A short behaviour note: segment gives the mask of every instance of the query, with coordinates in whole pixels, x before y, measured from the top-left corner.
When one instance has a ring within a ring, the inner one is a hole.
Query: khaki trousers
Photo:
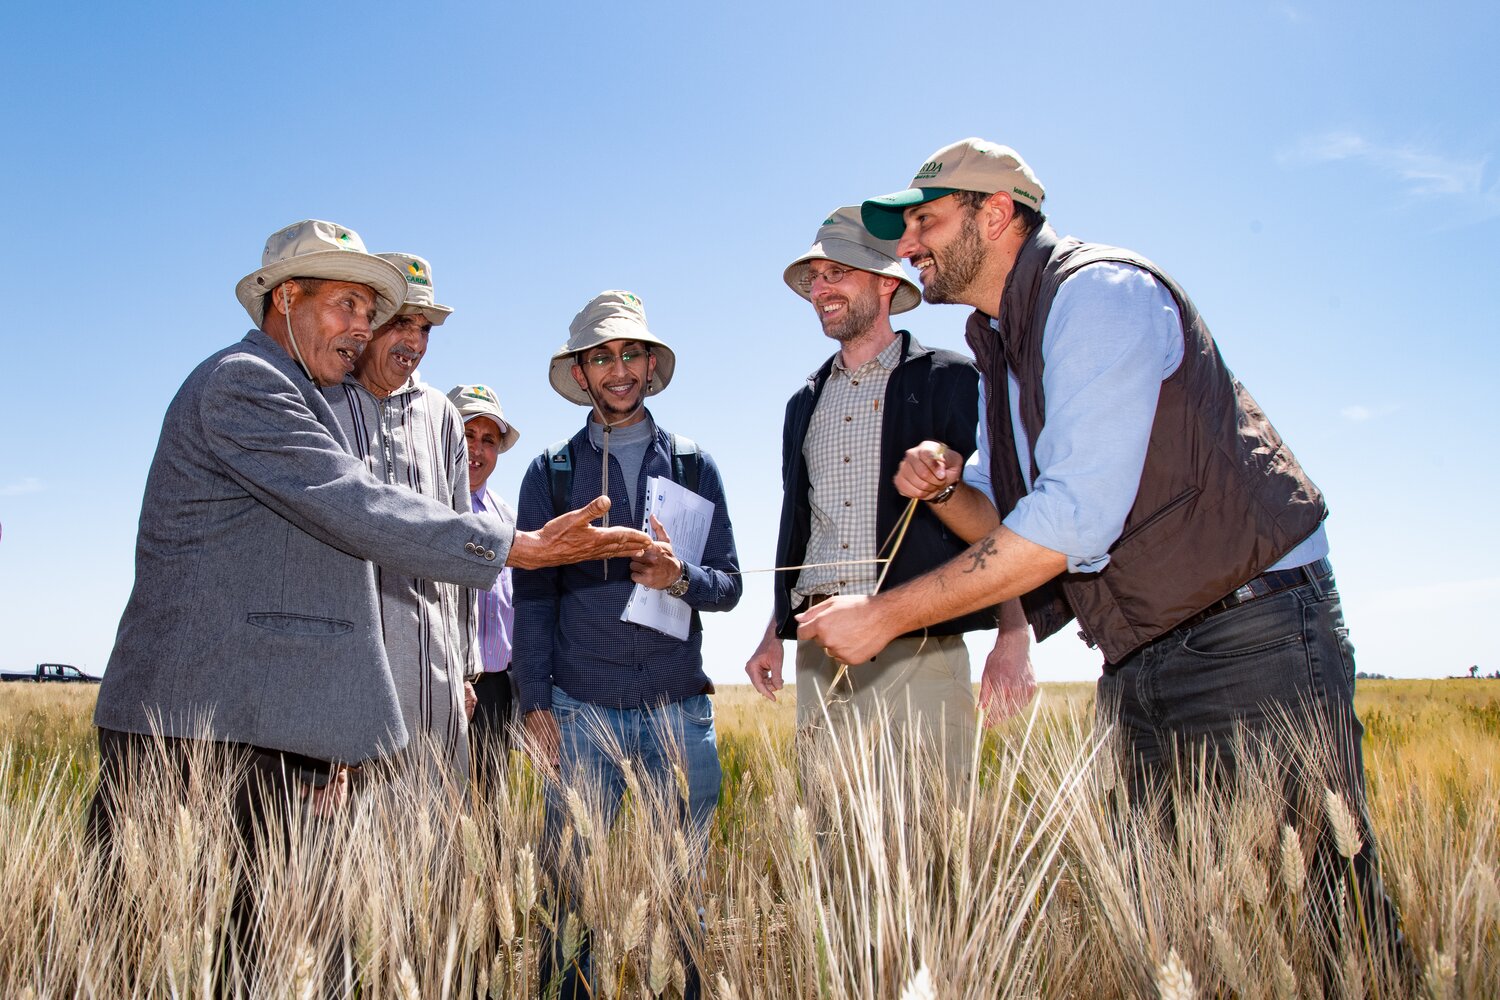
[[[797,642],[797,728],[800,737],[833,727],[852,725],[856,714],[866,732],[883,713],[888,713],[893,733],[919,732],[924,751],[941,755],[950,782],[968,772],[976,726],[976,707],[970,678],[969,657],[962,635],[894,639],[873,661],[852,665],[830,695],[829,689],[840,667],[815,642]]]

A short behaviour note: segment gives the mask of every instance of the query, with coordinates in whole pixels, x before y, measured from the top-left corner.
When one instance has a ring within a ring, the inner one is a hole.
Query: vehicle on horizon
[[[78,668],[69,664],[44,663],[36,665],[32,672],[8,672],[0,673],[0,681],[9,682],[39,682],[82,683],[101,683],[101,678],[87,674]]]

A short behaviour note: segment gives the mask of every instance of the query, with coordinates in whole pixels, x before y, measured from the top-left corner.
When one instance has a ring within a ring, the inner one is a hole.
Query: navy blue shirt
[[[522,712],[551,707],[553,684],[577,699],[613,708],[639,708],[678,700],[704,692],[711,684],[702,667],[702,632],[696,616],[686,641],[620,619],[632,590],[628,557],[609,560],[607,573],[602,559],[550,569],[514,570],[515,644],[511,666]],[[701,466],[697,492],[715,506],[701,565],[688,565],[689,587],[683,599],[696,611],[728,611],[737,604],[743,589],[721,477],[710,455],[700,452]],[[561,511],[554,511],[545,452],[531,463],[521,485],[516,529],[536,530]],[[578,509],[600,494],[603,452],[589,440],[587,425],[571,439],[574,471],[568,509]],[[656,432],[641,467],[634,495],[644,501],[646,476],[671,477],[671,437],[652,422]],[[610,524],[640,526],[645,514],[629,501],[619,463],[610,456]]]

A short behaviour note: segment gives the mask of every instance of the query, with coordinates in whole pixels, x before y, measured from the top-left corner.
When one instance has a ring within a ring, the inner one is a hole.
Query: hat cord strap
[[[301,354],[292,326],[290,311],[283,292],[283,306],[286,310],[284,314],[288,336],[290,341],[295,359],[309,380],[316,385],[316,381]]]

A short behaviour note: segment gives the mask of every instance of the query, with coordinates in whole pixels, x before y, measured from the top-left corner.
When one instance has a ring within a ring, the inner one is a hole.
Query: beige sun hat
[[[898,239],[904,230],[904,209],[963,190],[989,194],[1005,192],[1017,203],[1040,212],[1046,191],[1033,170],[1011,147],[972,137],[951,144],[932,153],[916,173],[909,188],[862,202],[863,224],[879,238]]]
[[[395,264],[368,253],[358,233],[334,223],[317,220],[304,220],[285,227],[272,235],[265,244],[261,268],[240,279],[235,288],[236,297],[259,328],[264,322],[264,296],[285,281],[299,277],[318,278],[363,284],[371,288],[378,298],[373,327],[379,327],[395,315],[407,295],[407,284],[401,271]]]
[[[501,432],[502,440],[498,453],[504,453],[514,446],[519,438],[519,432],[505,419],[498,398],[491,388],[482,384],[464,384],[453,387],[447,395],[458,411],[465,424],[475,417],[486,417],[494,421]]]
[[[675,367],[675,353],[647,328],[643,304],[638,296],[628,291],[608,290],[594,297],[574,318],[569,327],[569,340],[552,357],[549,370],[549,380],[553,388],[565,398],[580,405],[591,406],[593,402],[572,376],[571,369],[578,353],[614,340],[635,340],[650,346],[656,358],[655,372],[646,389],[646,395],[656,395],[670,383]]]
[[[893,277],[900,282],[891,299],[890,314],[894,315],[914,308],[921,302],[921,291],[901,267],[896,249],[896,241],[879,239],[867,230],[861,219],[861,206],[855,205],[838,208],[823,222],[810,249],[791,263],[784,271],[784,280],[791,289],[805,299],[811,301],[810,289],[801,287],[809,270],[809,261],[826,260],[872,273]]]
[[[397,314],[421,314],[434,326],[441,325],[452,312],[451,307],[436,303],[430,263],[422,257],[401,253],[382,253],[377,256],[392,263],[401,270],[407,284],[405,300]]]

